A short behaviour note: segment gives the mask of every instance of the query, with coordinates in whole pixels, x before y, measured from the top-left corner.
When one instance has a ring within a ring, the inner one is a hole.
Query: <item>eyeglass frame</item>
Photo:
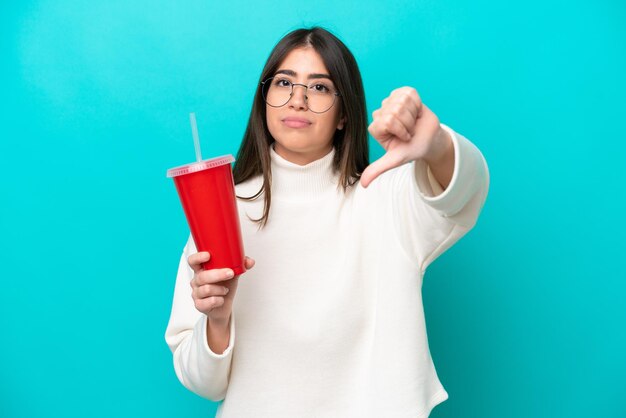
[[[266,79],[260,83],[261,87],[261,91],[264,102],[268,105],[275,108],[283,107],[290,101],[293,96],[294,88],[295,85],[303,86],[306,90],[304,91],[308,93],[309,86],[301,83],[294,83],[289,80],[283,79],[291,84],[291,90],[289,98],[285,103],[279,106],[275,106],[268,103],[263,92],[263,88],[267,82],[275,78],[275,75]],[[314,113],[319,114],[327,112],[333,107],[336,101],[336,97],[342,97],[340,93],[337,91],[333,93],[333,102],[329,108],[321,112],[317,112],[312,110],[309,105],[308,100],[308,95],[305,93],[305,102],[307,105],[307,110],[308,110]]]

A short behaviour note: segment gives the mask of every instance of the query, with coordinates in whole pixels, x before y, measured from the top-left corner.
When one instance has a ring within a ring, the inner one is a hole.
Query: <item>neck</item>
[[[324,157],[334,149],[332,142],[326,147],[320,150],[315,151],[311,153],[300,153],[291,151],[284,147],[280,144],[277,141],[272,144],[276,153],[285,160],[297,165],[304,166],[310,163],[320,159]]]
[[[303,165],[295,163],[284,158],[271,145],[270,148],[272,179],[272,198],[294,198],[303,199],[314,198],[322,193],[335,189],[338,183],[338,173],[334,170],[333,165],[335,151],[334,146],[322,157]]]

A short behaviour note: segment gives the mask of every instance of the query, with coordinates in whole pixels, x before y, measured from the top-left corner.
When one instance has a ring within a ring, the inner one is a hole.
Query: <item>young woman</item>
[[[412,418],[427,417],[434,406],[449,398],[439,380],[429,350],[421,296],[422,281],[426,267],[474,226],[486,198],[489,182],[488,168],[480,151],[467,139],[441,123],[412,87],[394,89],[374,114],[368,131],[387,151],[378,161],[368,165],[367,116],[361,76],[353,55],[339,39],[320,27],[289,32],[274,48],[262,72],[245,135],[233,169],[244,244],[247,253],[245,277],[234,277],[230,269],[203,270],[200,265],[211,257],[208,252],[198,252],[190,235],[181,256],[170,320],[164,337],[173,354],[176,375],[186,388],[207,399],[220,402],[217,417],[305,417]]]

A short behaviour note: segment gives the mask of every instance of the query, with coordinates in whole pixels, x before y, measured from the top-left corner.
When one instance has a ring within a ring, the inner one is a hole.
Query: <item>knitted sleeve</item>
[[[200,396],[213,401],[219,401],[224,399],[228,385],[232,355],[235,338],[235,316],[233,311],[230,323],[230,338],[228,348],[221,354],[214,354],[208,345],[207,338],[207,316],[196,309],[191,295],[192,291],[190,282],[193,277],[193,271],[187,263],[187,258],[197,251],[191,234],[181,256],[176,281],[170,318],[165,334],[165,339],[173,355],[174,370],[178,379],[186,388]]]
[[[455,157],[454,173],[450,184],[444,191],[433,175],[428,165],[422,160],[413,161],[398,168],[389,178],[391,185],[392,217],[396,234],[408,257],[416,262],[422,271],[440,255],[449,248],[471,229],[476,223],[487,196],[489,185],[489,173],[486,161],[477,147],[466,138],[445,125],[440,125],[449,133],[453,141]]]

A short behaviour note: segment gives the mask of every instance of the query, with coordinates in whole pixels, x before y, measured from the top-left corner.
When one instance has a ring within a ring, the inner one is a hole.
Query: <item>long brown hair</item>
[[[341,113],[346,118],[344,129],[335,131],[333,142],[335,150],[333,168],[341,173],[338,188],[342,187],[344,192],[358,181],[363,171],[369,163],[369,152],[367,136],[367,117],[363,84],[355,58],[342,41],[328,31],[320,27],[313,27],[294,30],[281,39],[272,50],[259,79],[247,127],[233,169],[234,183],[239,184],[258,175],[263,174],[262,188],[254,195],[249,197],[236,196],[244,200],[255,200],[264,192],[265,198],[263,216],[258,219],[251,219],[261,228],[267,225],[271,201],[271,160],[269,147],[274,141],[268,129],[266,119],[266,105],[261,92],[260,83],[273,75],[287,54],[296,48],[310,46],[320,55],[340,95]]]

